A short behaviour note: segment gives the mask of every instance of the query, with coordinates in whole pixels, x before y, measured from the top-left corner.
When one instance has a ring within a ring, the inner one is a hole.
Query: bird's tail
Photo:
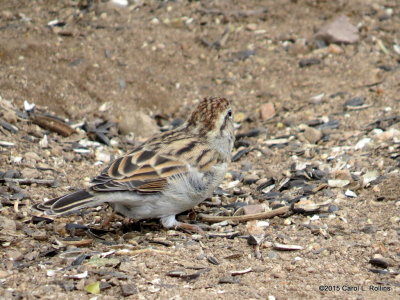
[[[53,215],[58,215],[67,213],[73,211],[75,211],[81,208],[94,206],[98,204],[98,202],[94,201],[94,196],[86,190],[80,190],[60,197],[54,198],[45,202],[34,205],[33,208],[39,211],[45,212],[46,214]]]

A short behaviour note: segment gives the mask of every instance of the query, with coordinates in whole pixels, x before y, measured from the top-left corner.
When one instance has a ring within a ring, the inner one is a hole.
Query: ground
[[[198,299],[211,296],[216,298],[275,299],[395,299],[400,297],[400,178],[399,173],[400,115],[400,5],[398,1],[382,0],[320,1],[314,0],[254,1],[129,1],[129,6],[117,6],[107,1],[39,1],[14,0],[0,2],[0,117],[4,126],[0,125],[0,299],[90,299],[113,299],[125,297],[145,299]],[[107,163],[157,131],[169,129],[186,116],[196,102],[206,96],[225,96],[233,102],[238,135],[234,154],[250,151],[233,160],[221,189],[213,198],[180,217],[194,221],[201,213],[230,215],[228,204],[239,214],[244,210],[237,207],[248,203],[257,212],[295,204],[295,211],[266,220],[242,222],[230,221],[213,225],[207,236],[160,228],[156,221],[136,223],[118,217],[108,220],[112,211],[106,207],[90,209],[76,215],[43,219],[31,210],[32,205],[85,186]],[[323,45],[316,41],[315,34],[321,27],[344,14],[357,29],[359,39],[356,43]],[[67,121],[50,127],[27,113],[24,101],[35,104],[35,114],[47,113]],[[281,250],[276,243],[300,246],[298,250]],[[96,132],[106,121],[105,136]],[[87,225],[91,230],[75,228],[72,224]],[[69,124],[77,130],[71,135]]]

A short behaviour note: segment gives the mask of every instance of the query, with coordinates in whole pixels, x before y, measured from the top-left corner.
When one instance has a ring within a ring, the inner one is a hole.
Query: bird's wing
[[[158,154],[154,151],[146,150],[142,150],[119,158],[111,164],[98,176],[91,181],[94,185],[90,188],[94,191],[104,192],[119,191],[135,191],[145,193],[156,193],[161,191],[167,183],[167,178],[174,175],[187,172],[187,165],[183,162],[173,159],[169,156]]]
[[[177,141],[175,145],[171,145],[168,147],[152,149],[148,148],[140,148],[133,152],[114,161],[98,176],[92,180],[93,185],[90,190],[101,192],[122,191],[134,191],[142,193],[159,193],[166,187],[168,178],[188,172],[189,167],[195,167],[201,172],[207,172],[217,161],[218,156],[215,151],[211,150],[203,143],[192,140]]]

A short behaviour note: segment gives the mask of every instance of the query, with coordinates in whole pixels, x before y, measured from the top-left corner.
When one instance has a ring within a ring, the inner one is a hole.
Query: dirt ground
[[[201,299],[208,297],[223,299],[400,299],[400,3],[394,0],[190,1],[129,1],[129,6],[117,6],[107,1],[44,1],[11,0],[0,2],[0,121],[0,171],[0,299]],[[213,225],[207,236],[165,229],[152,220],[129,224],[121,218],[105,223],[112,211],[106,207],[86,210],[80,214],[57,218],[41,216],[31,210],[33,204],[84,187],[111,159],[119,156],[155,132],[168,129],[185,117],[196,102],[207,96],[223,96],[232,100],[238,133],[234,159],[224,182],[213,198],[181,216],[188,221],[200,218],[198,213],[223,215],[248,213],[243,205],[256,210],[296,205],[288,214],[270,219],[245,222],[228,221]],[[318,29],[344,14],[358,30],[359,39],[356,43],[321,45],[314,38]],[[25,111],[34,102],[36,113],[49,113],[66,121],[76,132],[62,136],[68,126],[61,122],[59,130],[41,124]],[[295,246],[296,250],[282,250],[279,244]],[[106,127],[102,135],[97,133],[102,124]]]

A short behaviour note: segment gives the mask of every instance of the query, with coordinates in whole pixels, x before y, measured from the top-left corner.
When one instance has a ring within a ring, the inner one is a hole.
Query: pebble
[[[23,258],[23,254],[20,251],[16,250],[10,250],[6,252],[6,256],[10,259],[9,260],[13,261],[17,261],[22,259]]]
[[[336,179],[343,180],[347,180],[351,182],[353,179],[351,174],[349,170],[347,169],[343,169],[345,170],[336,170],[333,174],[334,178]]]
[[[269,120],[270,119],[275,116],[276,113],[274,105],[272,102],[267,102],[269,103],[262,104],[260,108],[260,116],[263,121]]]
[[[380,254],[376,254],[372,259],[370,259],[369,263],[375,266],[387,269],[388,267],[393,265],[393,264],[390,260],[385,258],[381,255]]]
[[[345,191],[345,195],[348,197],[352,198],[356,198],[357,196],[358,195],[354,192],[348,189]]]
[[[244,177],[243,182],[244,184],[248,184],[249,185],[257,182],[260,178],[255,174],[249,174]]]
[[[255,214],[260,213],[264,211],[264,207],[260,204],[254,204],[252,205],[248,205],[243,207],[243,214],[246,215]]]
[[[299,65],[301,68],[308,67],[314,65],[320,64],[321,62],[321,60],[317,58],[304,58],[306,59],[302,59],[299,61]]]
[[[16,124],[17,122],[17,114],[13,111],[6,111],[3,115],[3,119],[6,121],[11,124]]]
[[[353,107],[362,106],[364,104],[365,100],[365,98],[363,97],[354,97],[354,98],[347,100],[344,104],[345,107],[349,107],[347,106]]]
[[[370,138],[364,138],[357,142],[357,144],[355,146],[355,150],[361,150],[370,145],[371,143],[372,145],[372,139]]]
[[[328,43],[345,43],[349,44],[356,43],[359,39],[358,29],[350,23],[349,18],[345,16],[340,16],[334,20],[321,28],[314,37],[317,39],[322,40]]]
[[[121,291],[123,296],[126,297],[131,295],[139,293],[138,292],[138,290],[135,284],[122,284],[121,287]]]
[[[12,220],[3,216],[0,216],[0,228],[3,233],[7,231],[7,232],[12,233],[14,233],[16,230],[16,225],[15,221]]]
[[[29,168],[24,168],[21,172],[23,178],[33,179],[38,178],[42,175],[41,174],[38,170]]]
[[[322,131],[319,130],[311,127],[307,127],[304,132],[304,136],[307,141],[312,144],[316,144],[322,137],[323,136]]]
[[[49,145],[48,139],[47,135],[44,135],[42,139],[39,142],[39,146],[42,148],[47,148]]]
[[[119,127],[122,133],[125,134],[132,132],[137,136],[144,138],[148,138],[159,132],[159,128],[155,120],[143,112],[139,111],[134,112],[126,110],[121,112],[121,116],[119,124]]]
[[[328,52],[334,54],[340,54],[344,52],[343,48],[335,44],[330,44],[328,48]]]
[[[28,152],[24,154],[24,159],[28,161],[34,161],[36,164],[36,162],[41,160],[41,157],[40,159],[39,155],[34,152]]]
[[[279,258],[279,254],[275,251],[268,251],[267,253],[267,257],[271,259],[277,259]]]
[[[328,180],[328,184],[330,188],[331,187],[340,188],[345,186],[349,184],[350,182],[350,180],[333,179],[332,180]]]

